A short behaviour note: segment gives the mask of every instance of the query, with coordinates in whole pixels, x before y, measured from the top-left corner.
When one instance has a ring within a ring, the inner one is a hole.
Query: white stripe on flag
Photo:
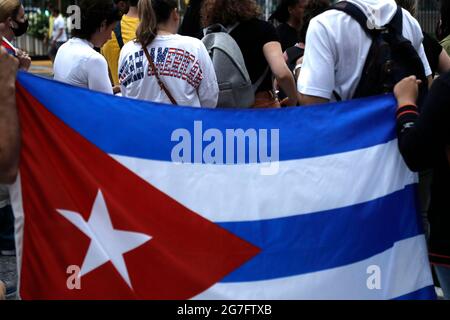
[[[171,162],[155,161],[119,156],[112,156],[120,163],[154,186],[193,211],[214,222],[249,221],[284,217],[330,210],[371,201],[403,189],[417,181],[417,176],[408,170],[398,151],[397,139],[385,144],[350,152],[319,157],[279,162],[279,173],[272,176],[261,175],[261,169],[268,164],[224,165],[194,164],[178,164]]]
[[[382,253],[365,260],[346,266],[302,275],[263,281],[232,283],[219,283],[194,298],[198,300],[277,300],[281,299],[336,300],[378,300],[393,299],[429,286],[433,284],[428,262],[426,245],[424,236],[417,236],[396,243],[394,247]],[[371,275],[367,269],[372,266],[379,267],[380,273],[381,289],[369,289],[367,282]]]

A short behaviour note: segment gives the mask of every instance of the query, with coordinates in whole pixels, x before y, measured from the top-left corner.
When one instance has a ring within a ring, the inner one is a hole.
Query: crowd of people
[[[182,20],[177,0],[80,0],[81,23],[68,40],[60,12],[53,9],[50,56],[54,58],[54,79],[76,86],[135,99],[191,107],[216,108],[224,93],[234,89],[234,84],[221,82],[220,71],[213,62],[212,53],[201,39],[210,32],[224,32],[239,49],[228,57],[230,61],[239,58],[243,61],[254,99],[250,108],[274,108],[303,106],[359,98],[393,91],[398,101],[397,118],[399,150],[412,171],[433,170],[430,204],[427,208],[429,225],[430,259],[446,299],[450,299],[450,204],[446,197],[450,194],[450,101],[450,11],[449,1],[441,1],[441,17],[435,37],[424,32],[416,19],[416,0],[356,0],[342,1],[334,5],[328,0],[282,0],[268,22],[261,19],[261,9],[255,0],[192,0]],[[11,184],[17,176],[20,148],[20,129],[15,102],[15,77],[18,69],[28,70],[31,61],[28,55],[11,44],[12,39],[26,33],[27,21],[20,0],[0,0],[0,78],[3,88],[0,92],[0,183]],[[6,187],[0,186],[0,247],[2,254],[14,250],[12,216]],[[377,73],[385,51],[379,51],[383,44],[391,47],[390,66]]]

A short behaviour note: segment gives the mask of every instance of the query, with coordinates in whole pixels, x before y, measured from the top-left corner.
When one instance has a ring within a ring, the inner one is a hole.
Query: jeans
[[[450,300],[450,267],[439,266],[435,266],[435,270],[442,289],[444,293],[444,296],[445,300]]]
[[[14,229],[14,217],[12,209],[10,205],[0,208],[0,250],[15,250]]]

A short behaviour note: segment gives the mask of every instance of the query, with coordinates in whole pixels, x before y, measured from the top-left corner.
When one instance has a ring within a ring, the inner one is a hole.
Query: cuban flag
[[[3,37],[0,39],[1,41],[1,46],[11,55],[16,56],[16,50],[13,45],[4,38]]]
[[[26,299],[274,299],[433,299],[435,295],[427,254],[426,242],[420,224],[415,195],[417,176],[407,169],[398,151],[395,130],[395,99],[390,95],[335,104],[274,110],[209,110],[170,106],[110,96],[20,73],[17,98],[22,131],[22,148],[19,179],[11,189],[16,223],[21,298]]]

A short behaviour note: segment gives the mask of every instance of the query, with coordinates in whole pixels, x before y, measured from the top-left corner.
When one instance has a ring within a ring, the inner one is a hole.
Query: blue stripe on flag
[[[171,152],[176,143],[171,141],[171,135],[176,129],[185,128],[193,134],[194,121],[202,121],[205,131],[213,125],[224,134],[226,129],[280,129],[280,161],[313,157],[352,151],[385,143],[395,139],[395,99],[390,95],[327,105],[319,107],[287,108],[280,110],[267,110],[263,111],[245,110],[240,111],[195,109],[163,105],[115,97],[78,88],[41,78],[25,73],[19,73],[19,81],[37,100],[68,125],[107,153],[125,156],[164,161],[171,161]],[[38,90],[44,86],[46,90]]]
[[[395,242],[416,236],[422,233],[419,226],[419,219],[414,201],[405,201],[405,199],[413,199],[412,195],[415,191],[415,185],[411,185],[403,190],[370,202],[324,212],[262,221],[220,223],[221,226],[262,249],[260,254],[226,277],[220,282],[236,282],[266,280],[324,270],[354,263],[368,258],[385,251],[392,247]]]
[[[434,286],[428,286],[426,287],[413,292],[394,299],[392,300],[436,300],[437,298]]]

